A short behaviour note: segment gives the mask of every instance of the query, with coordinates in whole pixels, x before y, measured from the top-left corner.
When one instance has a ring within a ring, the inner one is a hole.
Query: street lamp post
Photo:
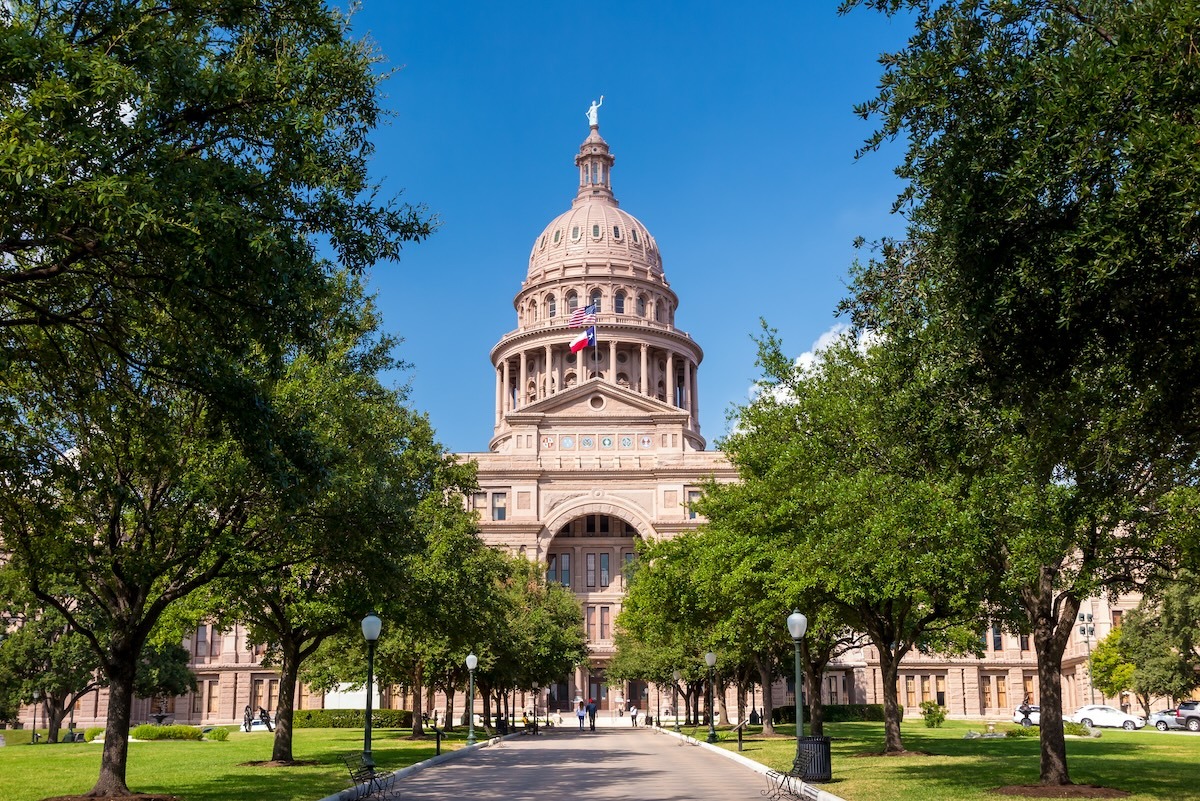
[[[33,696],[33,708],[34,714],[33,727],[32,742],[36,744],[39,740],[38,729],[38,712],[39,702],[41,695],[40,691],[35,689],[32,694]]]
[[[537,710],[540,692],[540,686],[538,682],[534,682],[532,686],[533,692],[533,705],[532,709],[533,713],[532,718],[533,718],[534,732],[537,733],[538,709]],[[547,726],[549,721],[548,716],[549,710],[547,708]]]
[[[714,652],[710,651],[705,654],[705,660],[708,667],[708,685],[707,702],[709,722],[709,726],[707,740],[709,744],[718,742],[715,727],[715,717],[713,705],[713,696],[714,668],[717,658]]]
[[[787,617],[787,627],[794,643],[795,693],[796,721],[796,754],[793,766],[793,773],[802,773],[805,766],[801,759],[801,740],[803,732],[802,669],[801,658],[801,643],[807,628],[807,618],[797,610]]]
[[[1087,663],[1090,704],[1095,704],[1094,690],[1094,686],[1092,681],[1090,659],[1090,641],[1095,632],[1092,613],[1078,613],[1078,621],[1080,622],[1079,633],[1084,639],[1087,652]]]
[[[366,709],[362,763],[364,767],[371,769],[375,767],[372,755],[371,741],[372,727],[373,664],[376,642],[380,635],[382,621],[376,613],[372,612],[362,619],[361,624],[362,633],[368,644],[368,668],[366,688]]]
[[[681,673],[677,670],[673,672],[673,685],[672,683],[673,695],[672,708],[674,715],[674,728],[676,733],[680,733],[680,728],[678,710],[678,683],[681,678]]]
[[[475,672],[478,662],[478,658],[472,651],[466,658],[466,665],[469,671],[469,693],[467,703],[468,720],[469,724],[467,743],[468,746],[476,744],[476,740],[474,730],[474,678]]]

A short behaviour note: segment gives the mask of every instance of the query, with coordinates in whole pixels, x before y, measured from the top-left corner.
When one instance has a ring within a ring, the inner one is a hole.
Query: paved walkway
[[[625,798],[641,801],[763,801],[764,776],[733,761],[651,729],[603,727],[592,733],[564,727],[538,736],[518,736],[429,768],[399,781],[387,798],[391,801],[455,801],[464,798],[504,799],[508,801],[529,801],[545,799],[569,799],[573,801]]]

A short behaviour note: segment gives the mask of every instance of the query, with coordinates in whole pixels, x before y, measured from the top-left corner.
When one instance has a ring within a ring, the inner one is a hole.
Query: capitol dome
[[[530,254],[527,286],[561,274],[566,263],[606,266],[626,276],[664,283],[662,260],[653,237],[638,219],[621,209],[611,190],[611,167],[615,160],[597,127],[593,127],[575,160],[580,176],[577,194],[570,209],[552,220],[535,240]]]

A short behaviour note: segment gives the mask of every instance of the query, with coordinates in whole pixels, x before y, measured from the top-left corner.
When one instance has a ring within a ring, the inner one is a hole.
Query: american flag
[[[596,308],[594,304],[575,309],[570,318],[568,326],[571,328],[576,328],[592,326],[596,325]]]

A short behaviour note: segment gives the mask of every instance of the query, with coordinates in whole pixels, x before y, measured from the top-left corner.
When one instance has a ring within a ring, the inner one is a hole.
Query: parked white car
[[[1066,719],[1090,727],[1119,727],[1130,731],[1143,728],[1147,722],[1141,717],[1129,714],[1111,706],[1103,705],[1089,705],[1080,708]]]

